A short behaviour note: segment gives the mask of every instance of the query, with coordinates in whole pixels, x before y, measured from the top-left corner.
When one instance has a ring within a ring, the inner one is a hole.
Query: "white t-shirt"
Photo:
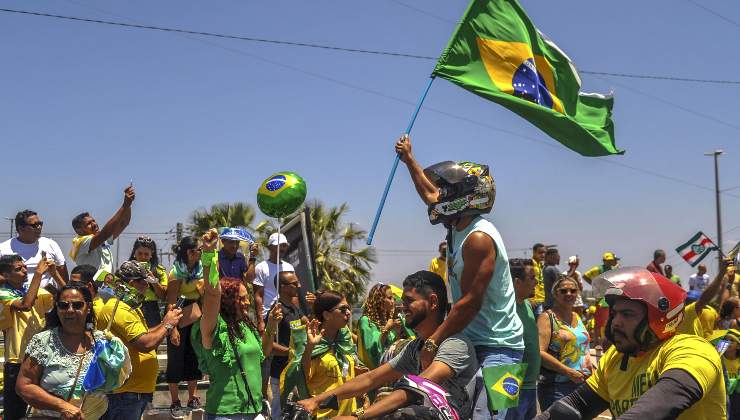
[[[95,267],[99,270],[107,271],[109,273],[113,273],[112,257],[111,248],[113,243],[112,240],[105,241],[92,251],[89,250],[90,244],[93,237],[91,234],[81,242],[75,263],[78,265],[82,265],[86,264]]]
[[[695,273],[690,276],[689,280],[690,290],[694,290],[703,291],[706,287],[709,282],[709,274],[704,274],[700,276],[698,273]]]
[[[27,268],[28,272],[26,283],[29,284],[41,259],[41,255],[42,251],[46,253],[46,257],[54,262],[55,266],[61,266],[65,264],[65,259],[62,251],[58,244],[52,239],[41,236],[37,242],[30,244],[23,243],[15,237],[0,243],[0,256],[13,254],[17,254],[22,257]],[[45,273],[41,280],[40,287],[44,287],[49,284],[51,284],[56,287],[58,286],[55,281],[49,273]]]
[[[255,278],[252,284],[264,287],[263,306],[263,316],[267,315],[270,308],[277,299],[277,291],[275,278],[277,274],[277,264],[275,264],[270,261],[262,261],[255,266]],[[295,271],[293,266],[289,263],[281,259],[280,271]]]

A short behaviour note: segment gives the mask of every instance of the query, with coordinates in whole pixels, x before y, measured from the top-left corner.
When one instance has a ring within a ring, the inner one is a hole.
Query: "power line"
[[[737,27],[740,27],[740,23],[729,18],[724,15],[709,8],[703,5],[692,0],[687,0],[688,2],[710,14],[711,14],[720,19]]]
[[[426,60],[437,60],[436,56],[431,56],[390,51],[343,47],[330,45],[303,42],[279,40],[218,33],[138,24],[53,14],[14,9],[0,8],[0,12],[19,14],[98,24],[132,28],[203,36],[245,41],[263,43],[346,52]],[[740,81],[736,80],[706,79],[659,75],[639,74],[585,70],[579,70],[579,73],[623,78],[697,83],[712,84],[740,85]],[[397,1],[393,2],[421,12],[421,10]]]

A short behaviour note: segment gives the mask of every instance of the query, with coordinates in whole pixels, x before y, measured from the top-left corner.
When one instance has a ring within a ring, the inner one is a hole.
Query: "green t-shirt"
[[[249,404],[246,390],[239,366],[234,357],[234,353],[228,338],[227,324],[219,314],[217,325],[213,333],[213,344],[210,350],[204,348],[201,340],[200,319],[194,324],[191,334],[191,340],[198,359],[199,369],[209,375],[210,383],[206,396],[207,400],[205,410],[210,415],[255,414],[262,410],[262,386],[261,363],[265,358],[262,352],[261,342],[257,332],[242,324],[243,339],[236,339],[236,347],[241,363],[247,376],[247,380],[255,406]]]
[[[525,347],[523,361],[527,362],[527,368],[522,385],[522,389],[535,389],[541,366],[541,359],[539,345],[538,329],[531,305],[527,300],[521,303],[517,303],[516,311],[523,325],[523,338]]]

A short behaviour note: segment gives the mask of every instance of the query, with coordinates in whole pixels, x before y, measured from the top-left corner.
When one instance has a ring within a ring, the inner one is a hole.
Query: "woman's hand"
[[[170,339],[170,343],[175,346],[180,346],[181,342],[181,337],[177,327],[176,329],[176,327],[172,329],[172,330],[169,337]]]
[[[383,333],[387,334],[394,326],[396,320],[392,318],[388,319],[382,331]]]
[[[586,377],[583,373],[577,370],[570,368],[568,368],[567,375],[570,379],[572,382],[580,384],[581,383],[585,381]]]
[[[307,346],[314,347],[322,341],[323,335],[325,331],[322,329],[320,329],[320,324],[318,320],[314,319],[314,320],[310,322],[307,326]]]
[[[77,407],[65,401],[65,405],[60,412],[60,418],[64,420],[84,420],[83,414],[79,407]]]
[[[214,228],[209,229],[201,238],[202,244],[202,250],[205,252],[211,252],[215,251],[217,246],[218,240],[218,231]]]
[[[273,307],[270,312],[268,316],[268,327],[271,332],[276,332],[278,327],[279,322],[283,319],[282,308],[281,304],[278,301]]]

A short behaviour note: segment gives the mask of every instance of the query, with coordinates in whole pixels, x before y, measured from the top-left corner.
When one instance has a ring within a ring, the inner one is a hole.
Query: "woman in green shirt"
[[[371,288],[363,308],[363,314],[358,323],[358,357],[363,364],[370,369],[377,368],[382,355],[398,337],[402,327],[400,319],[393,319],[394,307],[394,299],[393,294],[389,286],[382,284],[377,284]]]
[[[144,302],[141,308],[147,322],[147,326],[151,328],[160,324],[162,320],[160,306],[160,301],[164,301],[166,297],[168,281],[168,276],[165,268],[161,265],[158,257],[156,243],[149,236],[141,236],[136,239],[133,245],[132,251],[129,260],[139,262],[149,271],[151,276],[157,279],[159,283],[149,283],[148,288],[144,294]]]
[[[269,314],[265,332],[260,336],[256,327],[249,316],[250,304],[246,287],[240,279],[232,278],[223,278],[219,280],[215,247],[218,238],[217,232],[209,232],[203,238],[203,274],[206,279],[202,304],[202,317],[193,325],[191,340],[197,355],[200,369],[209,374],[210,384],[206,396],[206,418],[210,420],[222,420],[226,419],[251,420],[261,413],[263,408],[261,362],[272,352],[272,345],[278,322],[282,319],[280,305],[276,304]]]

